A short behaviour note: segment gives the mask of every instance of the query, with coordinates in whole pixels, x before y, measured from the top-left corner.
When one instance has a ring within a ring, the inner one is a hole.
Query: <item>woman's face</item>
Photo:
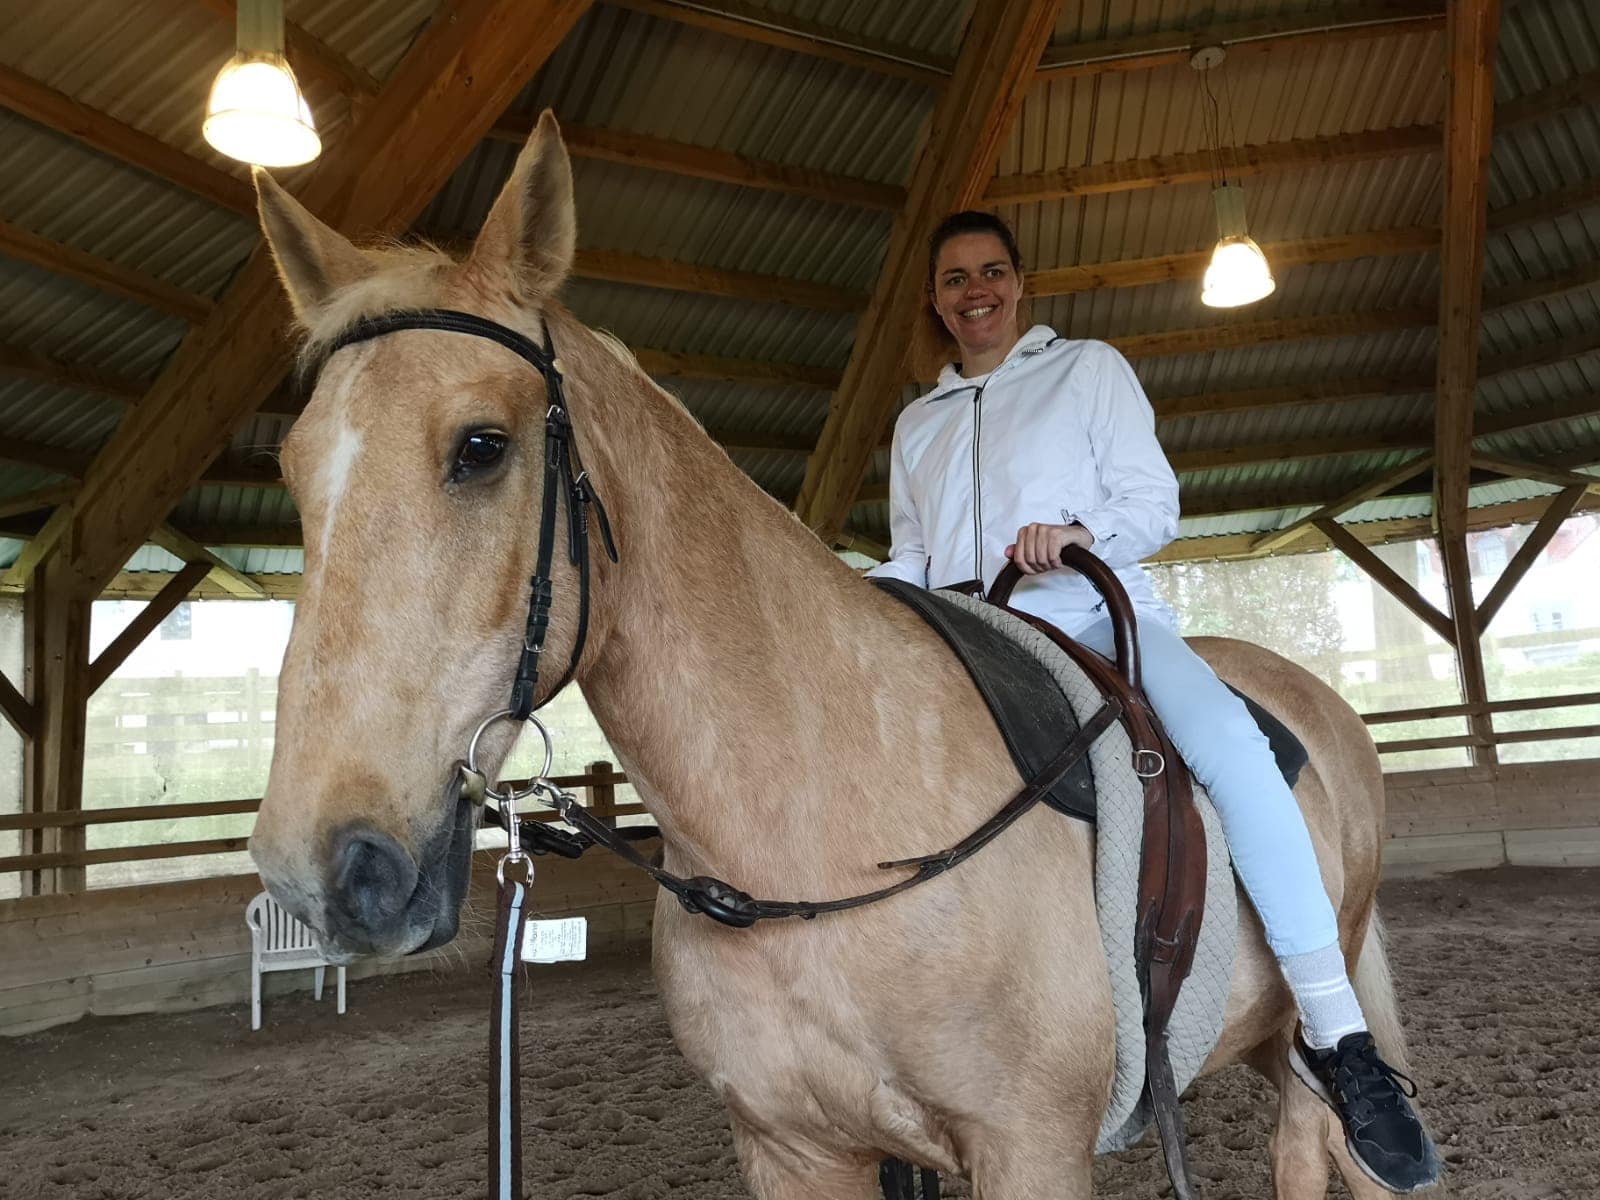
[[[1017,306],[1022,294],[1022,282],[1000,237],[990,232],[961,233],[948,239],[938,250],[932,288],[932,305],[962,350],[964,361],[972,361],[998,349],[1009,350],[1018,337]]]

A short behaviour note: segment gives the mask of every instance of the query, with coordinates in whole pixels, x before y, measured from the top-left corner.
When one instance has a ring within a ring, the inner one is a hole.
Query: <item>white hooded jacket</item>
[[[947,366],[935,388],[902,411],[893,436],[890,492],[891,558],[868,574],[935,588],[976,578],[992,584],[1020,527],[1028,523],[1081,524],[1095,536],[1092,552],[1114,569],[1141,616],[1176,628],[1174,612],[1156,595],[1139,562],[1163,548],[1178,532],[1179,484],[1155,436],[1153,411],[1126,359],[1103,341],[1061,339],[1048,325],[1032,327],[988,377],[966,379]],[[1102,615],[1104,606],[1093,586],[1071,571],[1023,577],[1010,602],[1076,636]]]

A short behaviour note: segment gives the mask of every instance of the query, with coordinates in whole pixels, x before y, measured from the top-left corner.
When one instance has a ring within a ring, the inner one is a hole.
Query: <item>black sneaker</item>
[[[1417,1094],[1414,1082],[1382,1061],[1369,1031],[1348,1034],[1331,1050],[1316,1050],[1306,1045],[1297,1029],[1289,1061],[1296,1075],[1332,1108],[1344,1125],[1348,1150],[1359,1167],[1379,1186],[1396,1193],[1410,1193],[1437,1183],[1442,1171],[1437,1151],[1406,1099]]]

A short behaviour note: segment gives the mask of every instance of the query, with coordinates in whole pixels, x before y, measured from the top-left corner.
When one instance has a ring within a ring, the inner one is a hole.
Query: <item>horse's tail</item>
[[[1387,950],[1387,935],[1378,910],[1374,906],[1351,982],[1384,1061],[1403,1071],[1410,1069]]]

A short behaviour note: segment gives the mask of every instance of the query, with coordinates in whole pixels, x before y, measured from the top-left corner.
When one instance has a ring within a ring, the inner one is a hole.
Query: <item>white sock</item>
[[[1346,972],[1344,956],[1338,944],[1333,944],[1309,953],[1280,957],[1278,961],[1300,1012],[1303,1039],[1313,1049],[1331,1049],[1346,1035],[1367,1029],[1367,1025],[1358,1000]]]

